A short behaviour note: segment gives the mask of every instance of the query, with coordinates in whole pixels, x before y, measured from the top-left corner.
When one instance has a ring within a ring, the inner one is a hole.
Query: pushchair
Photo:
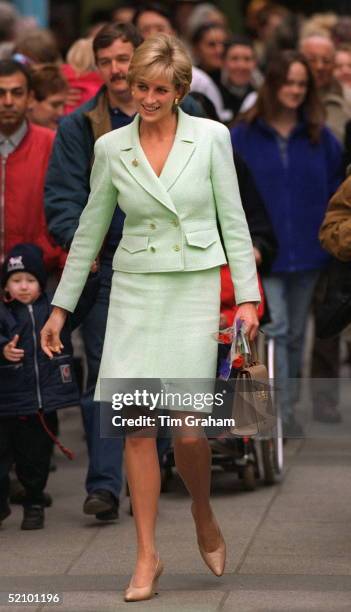
[[[271,389],[272,400],[274,408],[273,412],[275,421],[274,425],[267,433],[250,436],[219,437],[210,441],[212,452],[212,464],[221,467],[226,471],[235,472],[241,481],[244,489],[248,491],[254,490],[259,480],[267,485],[272,485],[280,479],[283,471],[283,449],[282,422],[279,407],[274,396],[274,388],[272,382],[274,378],[274,340],[265,338],[264,334],[259,332],[257,342],[259,360],[267,366]]]

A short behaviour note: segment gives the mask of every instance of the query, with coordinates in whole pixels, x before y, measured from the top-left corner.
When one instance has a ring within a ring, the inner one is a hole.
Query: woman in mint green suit
[[[104,135],[96,143],[90,196],[73,241],[64,271],[53,301],[55,308],[42,333],[42,348],[49,356],[63,349],[59,335],[68,312],[73,311],[110,224],[117,202],[126,215],[122,239],[113,258],[113,277],[107,326],[99,379],[151,378],[164,379],[215,379],[218,346],[213,334],[218,330],[220,302],[220,266],[228,260],[239,306],[238,317],[244,320],[250,337],[255,337],[258,325],[255,303],[260,300],[252,245],[240,199],[233,159],[229,131],[223,125],[206,119],[190,117],[178,108],[179,101],[188,92],[191,81],[191,61],[182,44],[172,36],[160,35],[144,42],[135,52],[128,75],[133,97],[139,111],[132,124]],[[137,534],[138,552],[134,574],[125,594],[125,601],[149,599],[154,595],[157,580],[163,569],[155,544],[155,526],[160,485],[160,473],[154,437],[127,436],[125,451],[127,474]],[[176,467],[190,493],[200,552],[205,562],[216,575],[223,574],[225,561],[225,544],[210,505],[211,454],[208,442],[199,426],[191,435],[177,436],[174,441]],[[177,416],[184,416],[189,409],[178,406]],[[100,386],[98,381],[95,398],[100,400]],[[220,224],[225,251],[218,230]]]

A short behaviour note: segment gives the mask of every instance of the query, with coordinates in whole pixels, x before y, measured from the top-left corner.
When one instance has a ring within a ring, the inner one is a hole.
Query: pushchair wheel
[[[275,466],[274,447],[273,440],[269,439],[265,440],[262,440],[261,443],[262,454],[263,470],[264,483],[267,485],[273,485],[276,481]]]

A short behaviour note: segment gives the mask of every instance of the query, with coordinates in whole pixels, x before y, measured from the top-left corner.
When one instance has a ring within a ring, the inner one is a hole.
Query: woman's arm
[[[111,222],[113,214],[117,204],[118,192],[112,181],[110,164],[103,137],[96,141],[94,150],[95,156],[90,182],[91,190],[87,205],[81,215],[78,228],[75,234],[61,279],[53,299],[52,303],[68,311],[73,312],[83,289],[91,267],[100,249]]]
[[[216,123],[212,146],[211,178],[216,205],[218,218],[220,225],[227,257],[235,290],[236,301],[239,306],[236,318],[241,318],[245,321],[248,333],[252,338],[257,331],[258,323],[256,305],[260,300],[260,296],[257,278],[257,273],[253,247],[244,211],[242,206],[236,173],[234,165],[232,148],[229,131],[226,127]]]

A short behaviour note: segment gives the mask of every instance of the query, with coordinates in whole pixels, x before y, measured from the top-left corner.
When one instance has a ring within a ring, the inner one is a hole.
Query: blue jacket
[[[231,129],[232,144],[248,165],[253,175],[258,189],[261,194],[278,240],[278,255],[272,266],[272,272],[289,272],[321,268],[328,259],[326,252],[322,250],[318,238],[318,232],[325,214],[328,201],[343,179],[342,156],[341,147],[327,127],[322,129],[320,143],[312,144],[308,137],[305,124],[300,122],[288,139],[285,158],[281,151],[276,132],[260,118],[250,124],[242,123]]]
[[[50,300],[47,294],[43,293],[32,305],[26,305],[15,300],[8,304],[0,303],[0,416],[14,416],[34,414],[41,409],[46,413],[56,409],[79,404],[79,393],[73,370],[72,347],[70,337],[70,327],[66,325],[61,335],[64,348],[61,355],[57,355],[51,360],[44,354],[40,347],[40,331],[47,320],[51,311]],[[16,334],[20,335],[17,347],[24,349],[24,359],[20,362],[10,362],[3,356],[3,348]]]
[[[49,231],[59,245],[68,250],[79,223],[80,216],[87,202],[90,190],[89,180],[93,159],[94,144],[97,136],[112,129],[106,100],[103,88],[89,101],[67,116],[60,122],[48,168],[45,187],[45,210]],[[113,252],[121,237],[123,228],[124,214],[117,206],[105,244],[105,251],[104,256],[112,260],[112,254],[108,251],[111,244]]]

